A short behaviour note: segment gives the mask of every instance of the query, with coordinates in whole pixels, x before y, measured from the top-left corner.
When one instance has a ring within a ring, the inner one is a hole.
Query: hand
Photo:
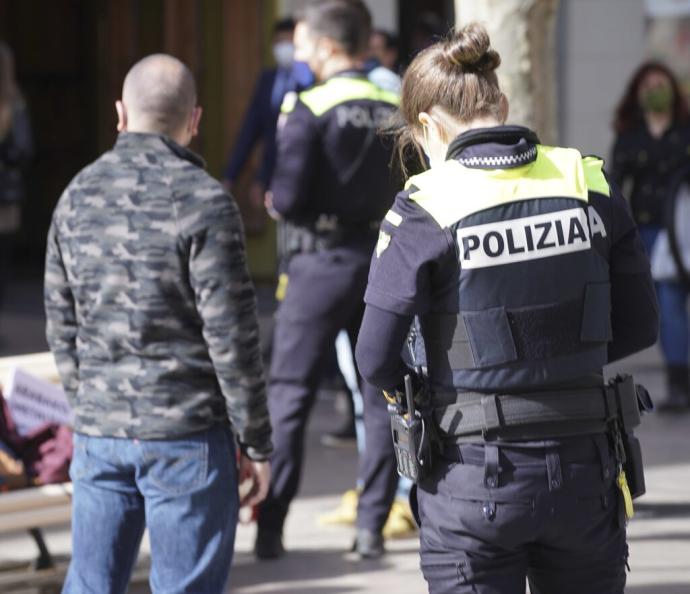
[[[244,455],[241,455],[239,465],[239,484],[241,484],[246,480],[250,479],[253,483],[250,491],[240,502],[240,507],[247,506],[251,507],[259,504],[266,498],[270,484],[271,474],[270,463],[267,461],[260,462],[254,461]]]
[[[273,195],[271,191],[268,191],[265,193],[264,204],[268,213],[271,218],[277,221],[281,219],[280,214],[274,209],[273,204]]]

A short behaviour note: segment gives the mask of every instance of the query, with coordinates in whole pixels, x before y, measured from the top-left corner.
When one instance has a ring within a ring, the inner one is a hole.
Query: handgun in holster
[[[631,375],[619,375],[609,381],[609,387],[614,392],[617,411],[617,418],[613,421],[612,434],[617,460],[623,467],[631,495],[633,499],[645,494],[645,485],[642,455],[640,443],[633,433],[634,428],[640,424],[641,413],[653,411],[654,406],[648,391],[641,385],[635,383]]]
[[[388,410],[391,417],[391,426],[398,473],[416,483],[430,474],[433,461],[433,434],[432,419],[420,412],[415,405],[415,395],[411,376],[407,374],[404,379],[404,393],[396,392],[392,402],[389,398]]]

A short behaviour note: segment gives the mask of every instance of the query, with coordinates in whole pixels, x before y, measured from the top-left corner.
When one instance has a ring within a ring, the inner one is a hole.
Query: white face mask
[[[273,45],[273,55],[277,65],[282,68],[289,68],[292,66],[294,59],[294,54],[295,48],[293,43],[288,41],[282,41]]]

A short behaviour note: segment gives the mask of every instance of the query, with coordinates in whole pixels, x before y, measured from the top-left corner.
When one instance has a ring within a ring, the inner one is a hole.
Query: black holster
[[[623,467],[631,494],[634,499],[644,494],[646,489],[641,448],[639,440],[634,436],[633,431],[636,426],[640,424],[641,413],[652,411],[654,407],[650,395],[644,387],[635,383],[631,375],[619,375],[609,381],[609,386],[615,395],[617,413],[611,425],[611,435],[614,442],[614,449],[619,462]]]

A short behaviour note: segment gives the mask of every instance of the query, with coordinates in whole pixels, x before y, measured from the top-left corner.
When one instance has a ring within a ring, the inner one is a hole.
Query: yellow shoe
[[[320,525],[354,525],[356,521],[359,490],[351,489],[344,493],[337,508],[333,511],[319,516],[318,521]]]
[[[403,538],[408,537],[416,533],[417,527],[409,505],[405,500],[400,499],[396,499],[393,504],[386,523],[383,530],[383,536],[386,538]]]

